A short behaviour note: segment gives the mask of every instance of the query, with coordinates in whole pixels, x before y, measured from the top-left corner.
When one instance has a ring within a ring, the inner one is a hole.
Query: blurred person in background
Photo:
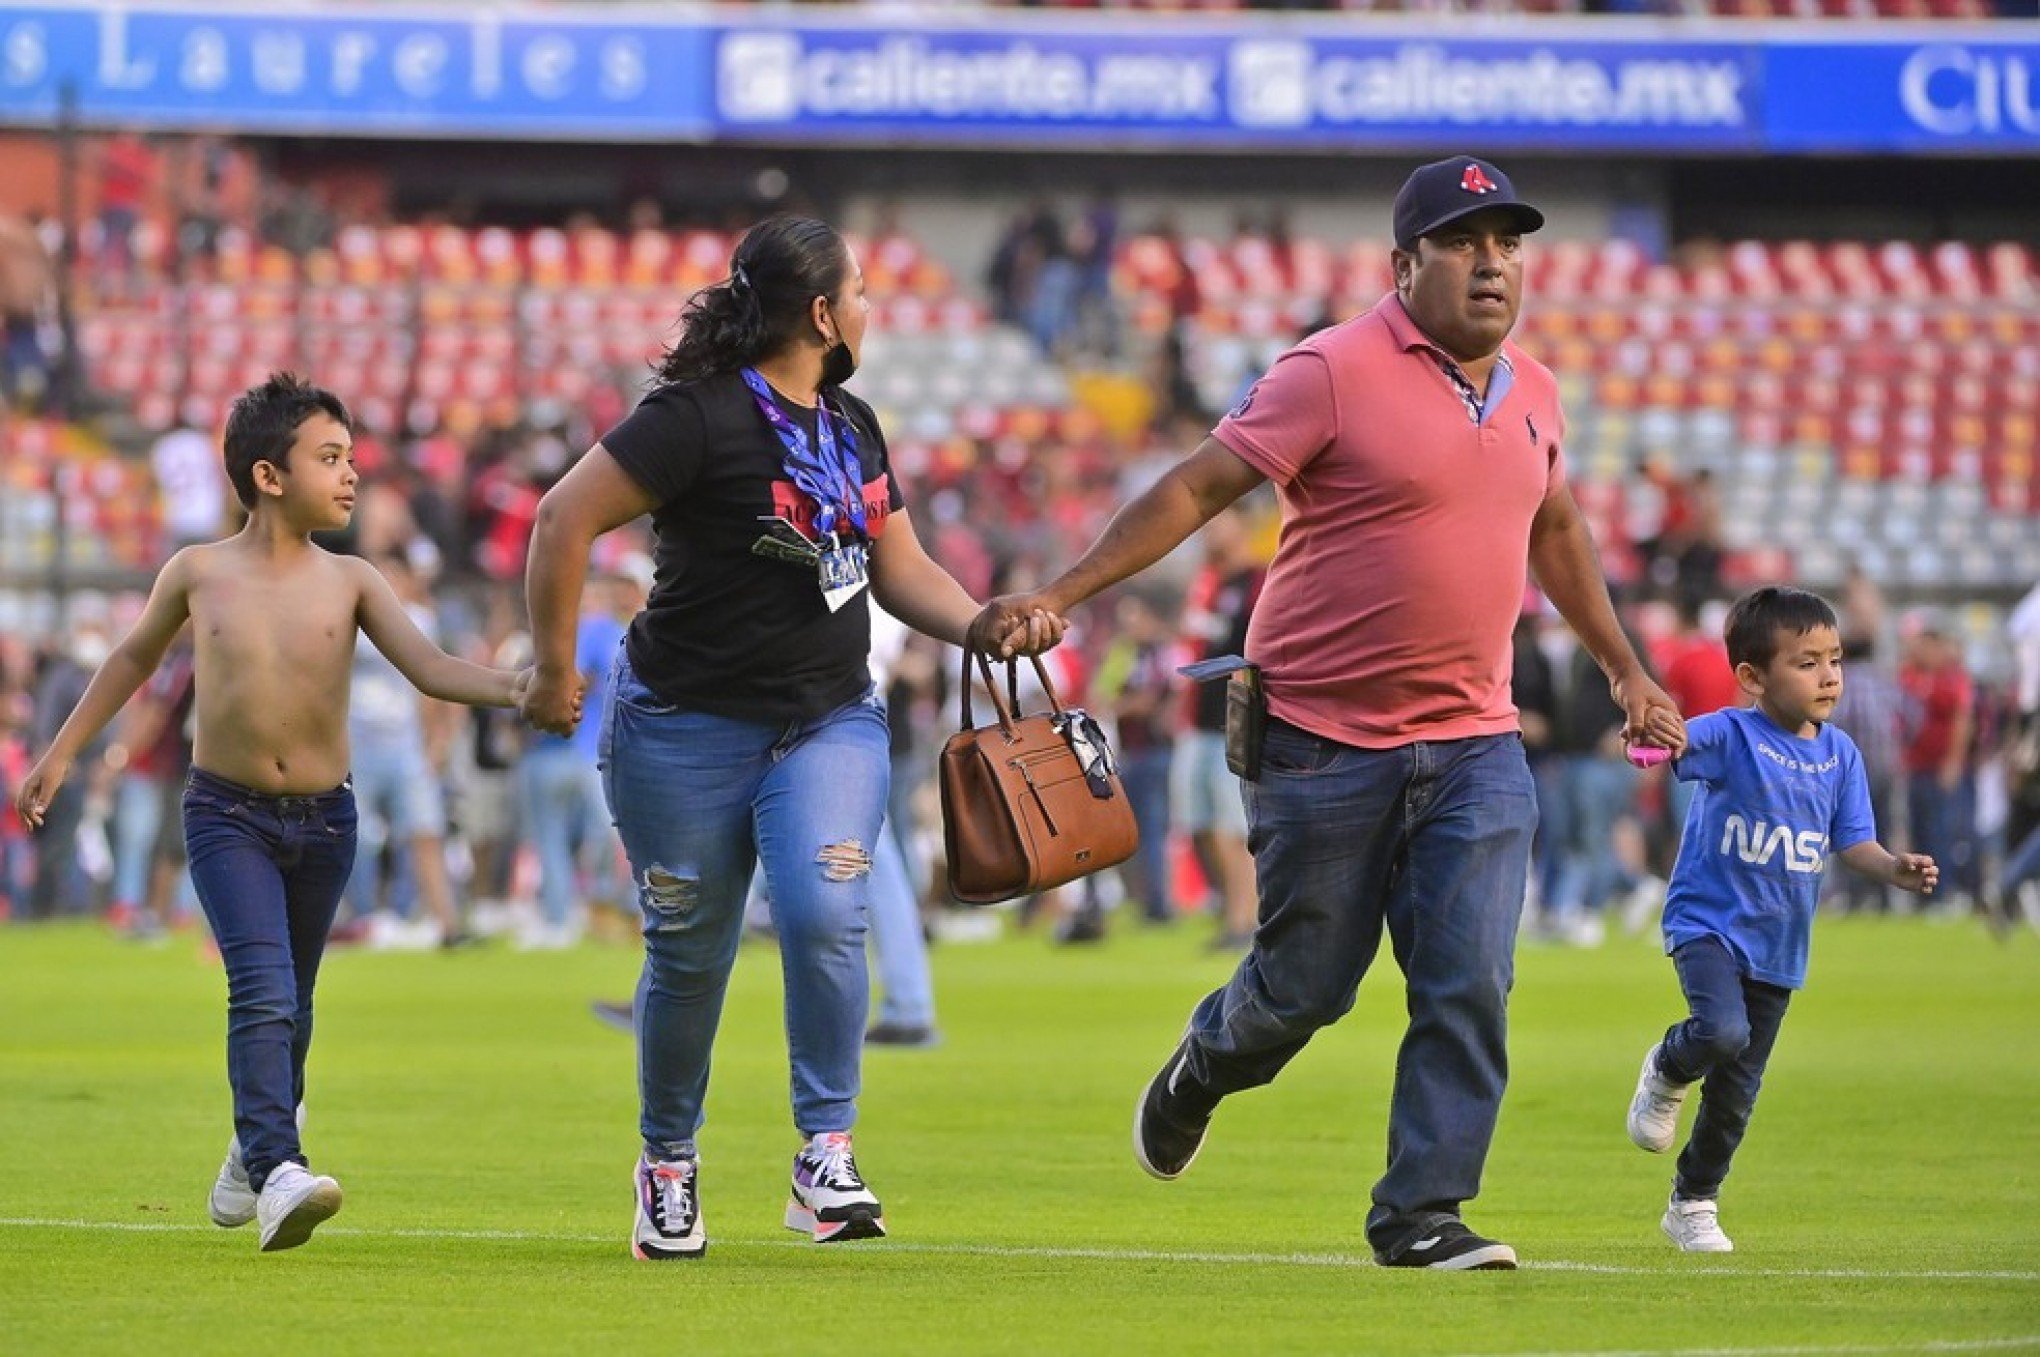
[[[1187,719],[1173,752],[1170,804],[1174,827],[1188,835],[1216,903],[1217,929],[1213,950],[1243,951],[1250,943],[1256,912],[1254,860],[1247,848],[1248,823],[1237,777],[1228,768],[1225,755],[1226,684],[1206,683],[1186,686]],[[1255,554],[1243,512],[1229,505],[1211,517],[1200,533],[1206,562],[1191,587],[1180,625],[1186,661],[1245,654],[1254,611],[1266,580],[1266,571]]]
[[[1847,679],[1832,717],[1833,724],[1851,736],[1862,757],[1873,815],[1879,825],[1898,826],[1898,810],[1907,802],[1905,725],[1908,700],[1889,666],[1883,663],[1874,631],[1843,631],[1843,658]],[[1847,912],[1884,912],[1890,907],[1890,894],[1882,884],[1859,873],[1829,870],[1827,888]],[[1846,591],[1842,608],[1837,610],[1845,628],[1851,625],[1871,626],[1882,621],[1848,611]]]
[[[891,740],[891,780],[888,799],[888,824],[899,842],[917,902],[926,903],[935,883],[932,845],[940,831],[933,816],[923,814],[924,802],[933,796],[932,779],[936,754],[949,732],[944,728],[945,700],[950,690],[948,648],[918,633],[908,632],[892,668],[885,694]]]
[[[870,936],[881,994],[864,1041],[870,1045],[922,1048],[937,1044],[934,988],[918,894],[902,839],[911,832],[911,821],[895,817],[899,801],[888,786],[887,815],[874,852],[870,918]],[[891,693],[892,677],[903,658],[910,630],[889,614],[882,611],[871,614],[871,668],[876,692]],[[909,710],[887,708],[889,769],[897,766],[898,735],[894,727],[912,720]]]
[[[1946,621],[1933,611],[1923,610],[1912,614],[1903,625],[1904,649],[1898,682],[1910,701],[1904,759],[1911,848],[1936,860],[1945,879],[1950,913],[1974,906],[1969,875],[1974,856],[1973,791],[1970,768],[1975,722],[1975,689],[1958,643],[1950,635]]]
[[[41,831],[36,835],[35,874],[27,903],[27,917],[38,921],[89,909],[93,889],[80,860],[80,832],[86,823],[88,806],[112,739],[103,727],[76,753],[77,765],[91,775],[68,780],[48,799]],[[30,740],[33,748],[46,751],[85,692],[93,674],[111,653],[112,643],[105,621],[95,614],[75,620],[61,647],[50,651],[36,685]]]
[[[97,159],[98,221],[100,236],[101,266],[108,281],[118,278],[120,292],[132,293],[137,285],[136,233],[159,182],[160,168],[156,153],[138,132],[120,131],[99,144]]]
[[[12,216],[0,215],[0,399],[4,405],[29,409],[41,409],[52,384],[51,358],[44,350],[41,331],[44,312],[54,301],[54,267],[40,238],[32,224]]]
[[[33,703],[27,691],[12,685],[10,676],[0,671],[0,799],[11,805],[33,762],[28,735]],[[35,853],[27,829],[17,816],[0,815],[0,923],[21,916],[33,879]]]
[[[1709,594],[1680,590],[1672,595],[1677,625],[1658,650],[1662,684],[1687,718],[1744,704],[1720,632],[1727,605]],[[1681,833],[1694,792],[1694,784],[1674,778],[1669,781],[1667,810],[1674,835]]]
[[[2008,921],[2023,914],[2029,924],[2040,929],[2040,924],[2040,852],[2040,585],[2036,585],[2015,606],[2005,624],[2012,660],[2014,724],[2008,735],[2005,762],[2008,811],[2005,835],[2007,850],[1994,903],[1998,918]]]
[[[180,801],[192,754],[190,724],[195,690],[191,639],[187,627],[180,634],[138,697],[120,714],[118,742],[108,745],[104,760],[118,778],[113,819],[113,897],[109,922],[141,939],[159,937],[171,925],[170,902],[185,865]]]
[[[1516,1267],[1515,1249],[1467,1228],[1460,1209],[1476,1195],[1507,1079],[1506,1008],[1537,808],[1508,687],[1511,637],[1530,573],[1598,660],[1625,715],[1625,737],[1681,750],[1684,724],[1623,636],[1585,519],[1567,487],[1556,379],[1509,340],[1523,302],[1523,235],[1544,223],[1493,164],[1463,156],[1417,168],[1394,201],[1394,291],[1373,309],[1286,352],[1195,452],[1120,512],[1079,562],[1036,595],[996,599],[971,627],[971,644],[997,655],[1016,623],[1040,610],[1057,615],[1159,560],[1249,490],[1276,481],[1284,530],[1245,653],[1261,666],[1269,712],[1258,780],[1245,784],[1262,907],[1251,950],[1228,982],[1197,1005],[1186,1033],[1140,1097],[1133,1130],[1137,1160],[1152,1177],[1175,1179],[1191,1166],[1223,1097],[1271,1082],[1317,1031],[1349,1011],[1386,929],[1404,974],[1409,1023],[1396,1064],[1387,1174],[1375,1185],[1364,1228],[1380,1265],[1454,1270]]]
[[[1129,589],[1116,602],[1116,633],[1100,665],[1097,680],[1101,708],[1114,720],[1121,781],[1135,814],[1139,837],[1137,852],[1128,864],[1132,895],[1141,902],[1144,918],[1152,924],[1173,924],[1176,913],[1171,866],[1170,772],[1175,740],[1176,680],[1170,622],[1153,596]]]
[[[856,258],[835,229],[809,218],[777,217],[750,229],[732,252],[729,278],[692,296],[656,388],[546,493],[537,513],[525,583],[538,673],[523,713],[536,727],[564,736],[575,726],[574,629],[591,547],[600,534],[652,514],[658,580],[615,663],[602,714],[605,793],[628,854],[644,919],[645,962],[637,997],[641,1150],[631,1250],[640,1259],[694,1258],[706,1249],[696,1170],[709,1063],[754,867],[762,862],[774,906],[785,989],[793,1120],[803,1142],[794,1156],[785,1223],[821,1244],[884,1234],[883,1210],[851,1153],[870,988],[864,947],[889,775],[889,732],[869,671],[871,600],[922,633],[960,644],[979,607],[920,547],[872,409],[842,389],[858,363],[869,308]],[[1035,652],[1061,640],[1062,621],[1043,612],[1000,634],[1010,646]]]
[[[578,942],[587,924],[586,889],[608,897],[620,890],[614,879],[616,843],[601,784],[598,723],[583,721],[569,737],[534,731],[526,740],[517,765],[524,836],[535,848],[538,860],[538,921],[520,932],[518,946],[532,950],[556,950]],[[650,585],[650,562],[644,561],[642,581],[629,573],[597,577],[576,628],[575,664],[584,686],[586,708],[599,711],[609,674],[630,620],[642,607]],[[641,569],[633,563],[621,568],[629,572]]]
[[[452,859],[459,867],[468,901],[470,925],[479,936],[499,936],[537,926],[532,902],[518,899],[518,863],[523,825],[516,771],[527,732],[514,714],[491,708],[468,708],[468,721],[459,728],[449,756],[449,826],[457,831]],[[492,591],[487,598],[480,633],[465,648],[469,658],[499,667],[519,668],[530,663],[530,639],[521,629],[517,600],[508,591]]]
[[[1552,844],[1560,863],[1539,927],[1546,936],[1576,946],[1597,947],[1605,938],[1607,905],[1616,897],[1636,891],[1643,881],[1637,864],[1625,862],[1618,835],[1634,846],[1641,774],[1626,760],[1624,748],[1625,711],[1612,698],[1598,662],[1586,648],[1574,645],[1562,674],[1557,726],[1553,746],[1559,762],[1559,795],[1565,804],[1560,819],[1565,833]]]
[[[1543,606],[1540,596],[1526,595],[1524,608],[1515,625],[1511,640],[1511,695],[1516,707],[1527,763],[1532,775],[1538,811],[1524,917],[1535,923],[1557,897],[1565,859],[1563,849],[1569,833],[1565,818],[1564,759],[1556,747],[1560,717],[1560,694],[1555,667],[1542,642]]]
[[[365,635],[356,640],[348,721],[352,750],[351,771],[359,817],[359,847],[347,891],[357,913],[369,920],[368,942],[373,946],[402,949],[453,947],[468,941],[448,877],[445,850],[446,819],[442,771],[456,713],[450,705],[429,701]],[[418,630],[437,645],[438,628],[429,593],[408,556],[387,551],[373,561]],[[415,917],[411,891],[426,913]]]
[[[190,411],[180,408],[177,423],[154,440],[150,449],[150,464],[159,494],[166,553],[173,553],[185,546],[217,539],[226,530],[231,496],[216,441],[199,428]]]

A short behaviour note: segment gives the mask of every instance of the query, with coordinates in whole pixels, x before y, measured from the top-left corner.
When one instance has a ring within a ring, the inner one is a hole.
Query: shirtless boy
[[[278,373],[236,400],[225,433],[226,472],[250,518],[241,532],[227,540],[184,548],[162,568],[141,618],[97,671],[75,709],[16,795],[17,811],[35,828],[78,754],[150,676],[188,619],[195,649],[196,746],[182,807],[191,876],[225,964],[229,988],[227,1051],[236,1133],[208,1202],[212,1220],[229,1228],[257,1220],[263,1252],[296,1247],[341,1206],[339,1184],[309,1171],[298,1127],[318,965],[355,853],[356,813],[348,772],[349,679],[358,628],[422,691],[436,698],[475,705],[514,706],[530,678],[449,657],[421,634],[381,575],[364,560],[327,553],[309,535],[346,526],[356,503],[350,419],[334,394]]]

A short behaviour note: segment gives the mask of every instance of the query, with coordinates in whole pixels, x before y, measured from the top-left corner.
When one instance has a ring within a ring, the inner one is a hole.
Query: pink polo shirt
[[[1510,342],[1504,348],[1515,372],[1513,384],[1478,427],[1427,340],[1392,293],[1368,313],[1321,332],[1284,354],[1213,432],[1221,443],[1276,483],[1282,514],[1281,540],[1250,628],[1246,654],[1263,668],[1271,713],[1325,738],[1370,749],[1509,732],[1520,728],[1510,690],[1511,635],[1526,589],[1531,521],[1546,499],[1564,489],[1563,424],[1554,377]]]

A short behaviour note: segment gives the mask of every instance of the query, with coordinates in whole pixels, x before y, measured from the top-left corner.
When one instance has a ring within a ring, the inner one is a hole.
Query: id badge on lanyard
[[[744,368],[741,374],[761,413],[786,450],[785,471],[791,481],[816,505],[816,526],[827,546],[817,541],[819,586],[830,612],[839,611],[869,584],[869,546],[865,539],[866,513],[862,500],[854,428],[846,419],[840,445],[825,401],[816,409],[816,434],[813,442],[778,408],[764,379],[754,368]],[[849,534],[837,532],[836,523],[848,519]],[[776,549],[761,554],[780,555]]]
[[[831,612],[838,611],[866,587],[869,581],[868,566],[868,548],[861,542],[844,543],[832,533],[829,548],[821,552],[819,563],[820,586],[825,601]]]

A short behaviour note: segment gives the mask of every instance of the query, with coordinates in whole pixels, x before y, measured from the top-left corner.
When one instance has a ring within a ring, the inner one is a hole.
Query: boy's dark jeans
[[[294,1112],[303,1095],[305,1062],[312,1035],[313,990],[325,942],[354,861],[357,823],[351,782],[324,793],[306,796],[269,796],[194,767],[181,801],[190,870],[199,900],[221,952],[229,984],[227,1055],[236,1130],[251,1183],[258,1192],[272,1169],[288,1159],[303,1163]]]
[[[1747,1127],[1792,991],[1743,976],[1733,955],[1719,939],[1700,938],[1677,947],[1672,956],[1692,1015],[1667,1031],[1659,1056],[1660,1073],[1676,1083],[1702,1082],[1699,1109],[1689,1140],[1677,1163],[1674,1195],[1683,1200],[1714,1200]]]

